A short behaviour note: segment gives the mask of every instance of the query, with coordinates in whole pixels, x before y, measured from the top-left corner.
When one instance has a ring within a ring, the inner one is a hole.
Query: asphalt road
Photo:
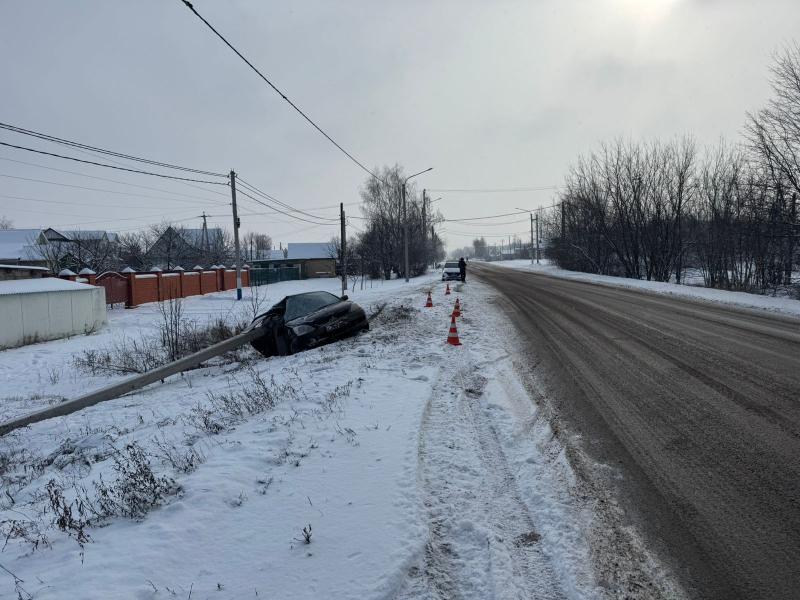
[[[589,456],[618,467],[624,477],[619,485],[622,501],[651,542],[665,552],[695,596],[703,598],[800,599],[800,321],[634,291],[555,278],[522,271],[470,263],[470,274],[495,287],[537,360],[542,360],[550,394],[560,417],[581,433]]]

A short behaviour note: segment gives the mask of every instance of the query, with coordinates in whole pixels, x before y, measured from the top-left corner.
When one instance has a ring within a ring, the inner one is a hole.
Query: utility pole
[[[209,250],[209,246],[207,224],[207,217],[204,211],[202,217],[203,221],[202,234],[202,245],[203,249],[207,254]]]
[[[341,266],[342,272],[341,276],[342,280],[342,296],[344,296],[347,289],[347,265],[346,242],[346,224],[345,213],[342,202],[340,206],[341,244],[340,242],[341,254]]]
[[[422,196],[422,232],[423,240],[422,238],[423,248],[423,263],[425,266],[426,271],[427,269],[427,238],[426,215],[426,189],[423,189]]]
[[[404,272],[405,282],[409,282],[409,253],[408,246],[409,242],[408,235],[408,219],[407,214],[406,191],[406,182],[404,179],[402,186],[402,199],[403,221],[404,253]]]
[[[784,283],[790,285],[792,281],[792,266],[795,247],[795,240],[797,236],[794,231],[797,220],[797,193],[793,192],[790,204],[790,208],[788,234],[788,245],[785,263],[784,274]]]
[[[236,174],[232,169],[230,172],[230,181],[232,200],[232,210],[234,234],[235,267],[236,273],[237,300],[242,300],[242,295],[241,261],[240,258],[239,229],[240,221],[237,214],[236,195],[236,186],[235,188]]]
[[[404,260],[405,282],[409,282],[409,239],[406,195],[406,187],[407,181],[417,176],[432,170],[433,166],[424,170],[411,175],[402,180],[401,191],[402,199],[404,246]]]
[[[530,250],[529,254],[530,256],[532,266],[534,262],[534,220],[533,213],[530,213],[530,233],[531,237],[530,246]]]
[[[536,263],[539,264],[540,257],[539,242],[539,215],[537,211],[536,218]]]

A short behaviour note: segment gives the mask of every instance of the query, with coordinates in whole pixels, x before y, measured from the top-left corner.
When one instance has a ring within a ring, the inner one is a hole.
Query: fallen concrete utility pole
[[[251,330],[247,330],[227,340],[220,342],[205,349],[145,373],[127,378],[121,382],[42,410],[0,424],[0,437],[16,429],[58,416],[63,416],[120,396],[194,367],[205,361],[241,346],[261,336],[267,331],[263,327]]]

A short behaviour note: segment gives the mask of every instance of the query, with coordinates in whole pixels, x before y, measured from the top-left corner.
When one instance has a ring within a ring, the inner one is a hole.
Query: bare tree
[[[28,240],[28,260],[43,261],[49,270],[55,274],[59,273],[62,269],[76,266],[69,263],[70,251],[70,243],[67,241],[50,241],[42,240],[38,236]]]
[[[73,260],[75,268],[80,269],[86,267],[98,273],[102,272],[116,266],[118,248],[116,243],[109,240],[106,232],[89,232],[75,231],[70,234],[69,252]]]
[[[361,241],[354,237],[349,237],[346,246],[346,251],[347,279],[351,282],[353,291],[359,279],[365,277],[365,263],[361,254]],[[336,261],[338,271],[340,276],[344,264],[341,245],[341,238],[338,236],[333,236],[328,243],[328,256]]]
[[[472,248],[474,255],[479,258],[487,258],[487,243],[485,237],[475,238],[472,243]]]
[[[272,248],[272,240],[270,236],[265,234],[253,232],[248,232],[242,239],[242,248],[245,259],[249,261],[268,258],[269,253]]]
[[[181,237],[179,229],[166,222],[151,225],[144,234],[147,244],[147,249],[145,255],[146,268],[161,265],[169,269],[185,262],[188,243]]]
[[[361,191],[363,216],[365,229],[359,238],[360,248],[368,271],[372,277],[390,278],[393,272],[403,276],[404,262],[404,224],[409,228],[409,275],[415,276],[425,272],[428,260],[435,259],[444,252],[441,239],[430,230],[443,219],[439,213],[428,214],[429,207],[423,205],[421,196],[413,183],[407,186],[406,199],[406,215],[404,219],[401,187],[404,172],[400,166],[381,169],[381,181],[369,177]]]
[[[232,234],[226,229],[216,228],[208,231],[209,241],[209,245],[204,257],[206,263],[213,264],[221,264],[228,263],[234,259],[234,247]]]
[[[791,283],[793,265],[795,258],[796,240],[799,234],[797,204],[800,193],[800,44],[796,44],[775,55],[771,73],[771,82],[773,93],[765,108],[753,114],[749,114],[746,130],[750,148],[768,180],[775,196],[774,209],[783,229],[780,233],[782,243],[783,279],[786,284]]]
[[[117,269],[122,269],[126,267],[130,267],[136,270],[140,270],[146,267],[146,261],[145,257],[148,247],[147,235],[143,232],[132,232],[119,235],[118,242]]]
[[[0,230],[8,230],[13,228],[13,223],[11,219],[3,215],[0,215]]]

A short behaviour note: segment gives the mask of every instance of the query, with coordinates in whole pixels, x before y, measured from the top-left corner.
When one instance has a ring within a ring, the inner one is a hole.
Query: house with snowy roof
[[[103,230],[57,230],[53,228],[48,228],[41,231],[37,241],[37,250],[44,258],[50,268],[56,272],[63,268],[67,268],[76,271],[86,267],[99,272],[111,267],[115,264],[118,251],[118,237],[116,233]]]
[[[304,279],[311,278],[336,277],[336,252],[331,250],[331,245],[327,242],[320,243],[288,243],[285,253],[282,249],[276,252],[277,257],[254,261],[254,266],[267,269],[294,268],[299,269],[300,277]]]
[[[8,229],[0,231],[0,263],[5,264],[38,266],[42,267],[47,266],[45,258],[39,250],[38,246],[41,242],[41,229]]]
[[[230,258],[230,245],[224,231],[219,227],[194,229],[169,226],[163,232],[147,252],[145,258],[151,265],[170,269],[176,266],[186,267],[198,264],[208,266],[212,264],[219,264],[227,262]]]

